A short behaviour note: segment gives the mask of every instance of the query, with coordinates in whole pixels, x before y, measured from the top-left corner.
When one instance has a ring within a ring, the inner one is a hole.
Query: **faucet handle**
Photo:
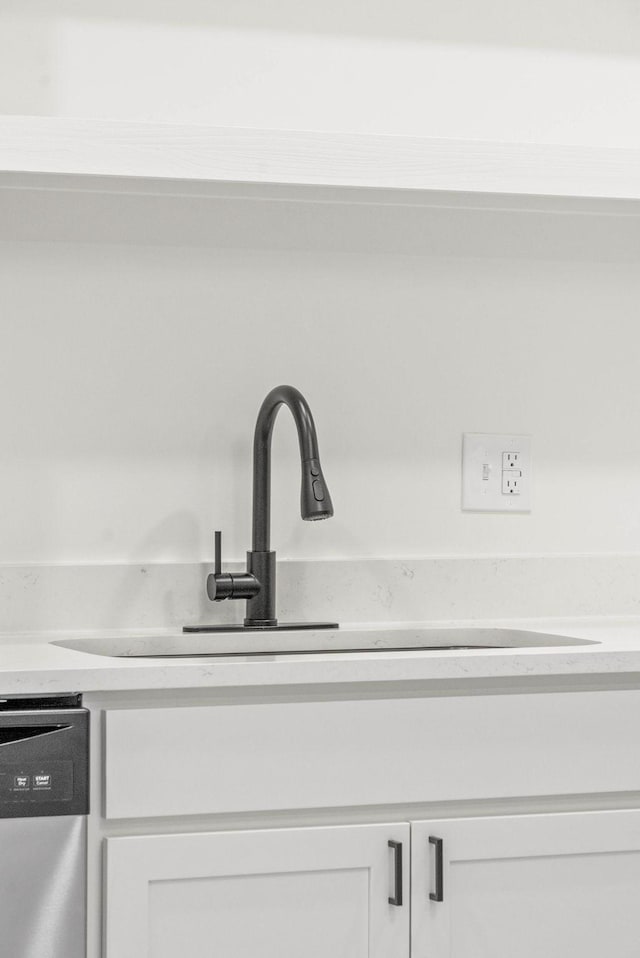
[[[208,598],[212,601],[221,601],[228,598],[237,599],[251,599],[260,591],[260,584],[255,576],[249,572],[231,573],[222,574],[222,532],[216,529],[214,539],[214,572],[207,576],[206,586]]]
[[[207,594],[211,601],[220,601],[231,596],[233,591],[231,575],[222,576],[222,534],[220,530],[216,530],[214,534],[214,572],[208,575],[206,584]]]
[[[219,530],[215,530],[215,550],[214,571],[216,575],[220,575],[222,571],[222,532]]]

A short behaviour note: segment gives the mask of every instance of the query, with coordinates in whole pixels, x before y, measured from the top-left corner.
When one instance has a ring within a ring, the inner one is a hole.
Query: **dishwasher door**
[[[0,820],[0,953],[8,958],[85,958],[86,948],[85,937],[86,821],[83,816],[67,817],[44,817]]]
[[[0,954],[9,958],[86,958],[86,815],[88,808],[88,713],[77,705],[66,707],[68,701],[44,700],[0,700]],[[76,704],[80,697],[74,696],[68,699]]]

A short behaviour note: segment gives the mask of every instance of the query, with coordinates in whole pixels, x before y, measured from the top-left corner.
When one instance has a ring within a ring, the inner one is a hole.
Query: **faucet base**
[[[183,626],[183,633],[250,632],[291,631],[305,630],[338,629],[340,624],[334,623],[279,623],[265,626],[246,626],[242,624],[221,624],[197,626]]]

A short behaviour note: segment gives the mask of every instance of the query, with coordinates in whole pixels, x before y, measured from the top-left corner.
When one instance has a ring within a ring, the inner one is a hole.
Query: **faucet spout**
[[[281,405],[289,406],[297,429],[301,463],[301,492],[300,505],[302,518],[309,521],[329,518],[334,514],[330,495],[323,476],[319,458],[317,435],[311,411],[303,395],[292,386],[281,385],[270,391],[263,402],[258,414],[254,435],[253,458],[253,503],[252,552],[270,552],[271,440],[276,417]]]

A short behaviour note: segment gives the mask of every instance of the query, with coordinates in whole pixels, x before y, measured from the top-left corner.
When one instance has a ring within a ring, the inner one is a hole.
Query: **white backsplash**
[[[292,621],[387,622],[491,618],[614,615],[640,615],[640,556],[533,556],[525,557],[465,557],[287,561],[278,562],[278,618]],[[8,637],[21,633],[124,629],[139,630],[180,628],[184,624],[240,621],[244,613],[244,602],[213,604],[207,600],[204,587],[209,565],[197,563],[159,563],[142,565],[32,565],[0,567],[0,634]]]

